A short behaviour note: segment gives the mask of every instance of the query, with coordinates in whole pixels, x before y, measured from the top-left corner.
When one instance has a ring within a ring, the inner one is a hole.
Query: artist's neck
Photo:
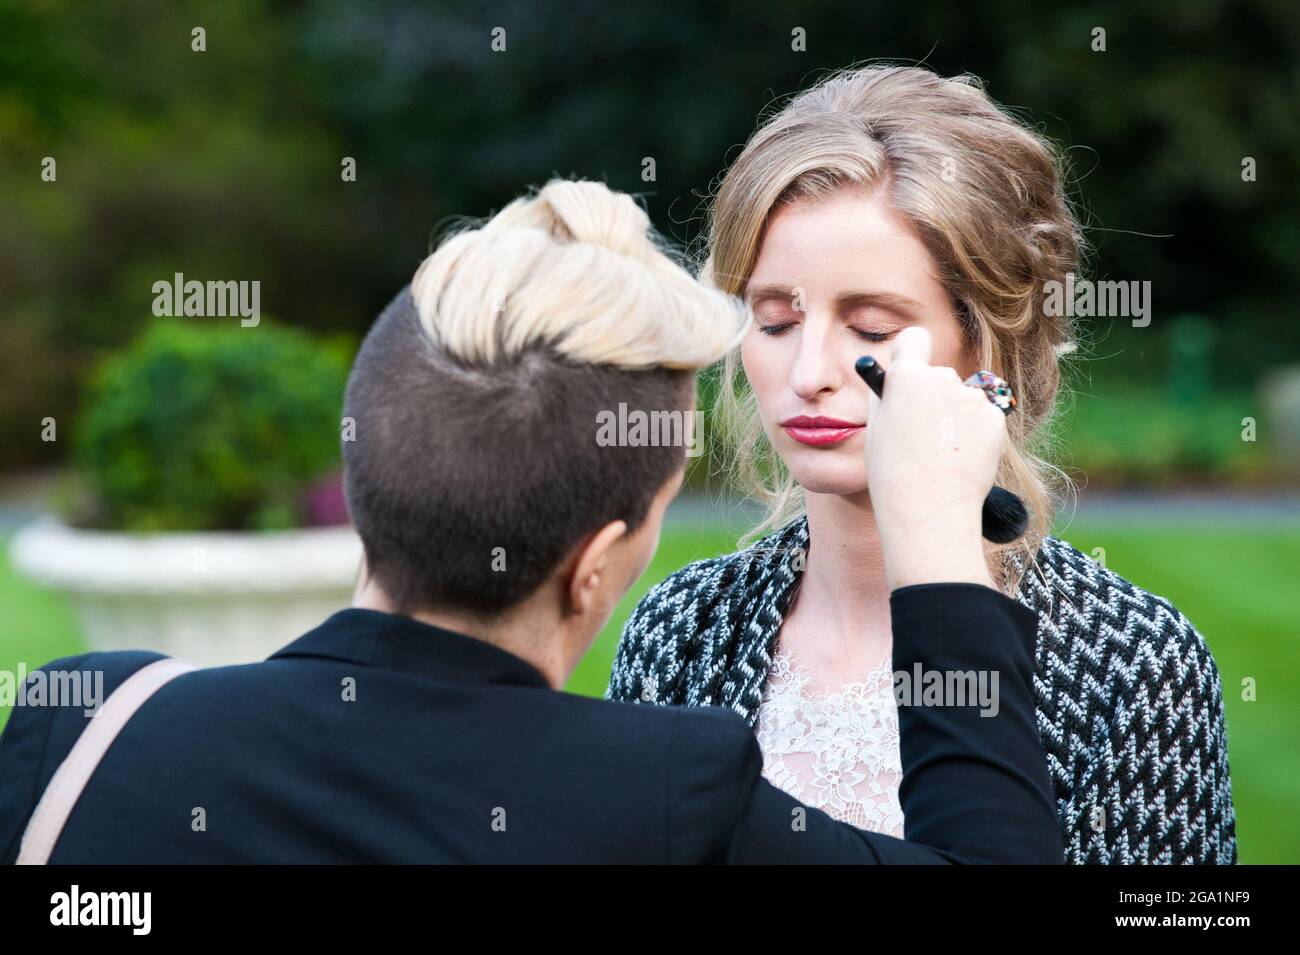
[[[505,615],[491,620],[452,612],[416,611],[400,614],[415,620],[491,644],[529,663],[540,672],[552,689],[563,689],[582,655],[574,652],[572,637],[557,620],[549,625],[539,609],[531,606],[531,599]],[[352,603],[353,608],[374,610],[385,613],[397,613],[393,603],[375,582],[363,579],[359,584]]]

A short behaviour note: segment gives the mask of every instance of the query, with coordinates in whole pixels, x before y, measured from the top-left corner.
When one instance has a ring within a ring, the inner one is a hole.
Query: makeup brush
[[[1024,534],[1028,525],[1028,512],[1020,497],[996,484],[987,495],[982,508],[982,535],[991,542],[1001,544],[1011,542]],[[872,356],[862,356],[855,364],[855,370],[878,397],[883,397],[885,371]]]

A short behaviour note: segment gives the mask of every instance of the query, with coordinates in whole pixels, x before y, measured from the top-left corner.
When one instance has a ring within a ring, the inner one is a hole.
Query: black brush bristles
[[[1029,516],[1028,511],[1022,500],[1015,494],[1000,486],[995,485],[986,497],[982,510],[982,528],[983,536],[992,543],[1001,544],[1010,543],[1023,535],[1027,529]]]

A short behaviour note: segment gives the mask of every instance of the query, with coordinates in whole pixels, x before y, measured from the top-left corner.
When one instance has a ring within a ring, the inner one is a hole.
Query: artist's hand
[[[983,551],[981,520],[983,501],[994,483],[1006,436],[1005,415],[990,403],[982,390],[967,387],[953,368],[930,365],[931,341],[927,330],[911,326],[896,336],[886,369],[888,381],[883,401],[871,393],[865,441],[868,481],[891,589],[926,582],[970,582],[993,586]]]

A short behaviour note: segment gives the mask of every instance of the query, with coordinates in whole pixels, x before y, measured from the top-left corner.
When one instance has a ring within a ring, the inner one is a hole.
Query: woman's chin
[[[805,462],[801,461],[786,461],[787,465],[796,482],[808,493],[845,496],[860,494],[869,488],[864,463],[856,459],[842,462],[826,461]]]

